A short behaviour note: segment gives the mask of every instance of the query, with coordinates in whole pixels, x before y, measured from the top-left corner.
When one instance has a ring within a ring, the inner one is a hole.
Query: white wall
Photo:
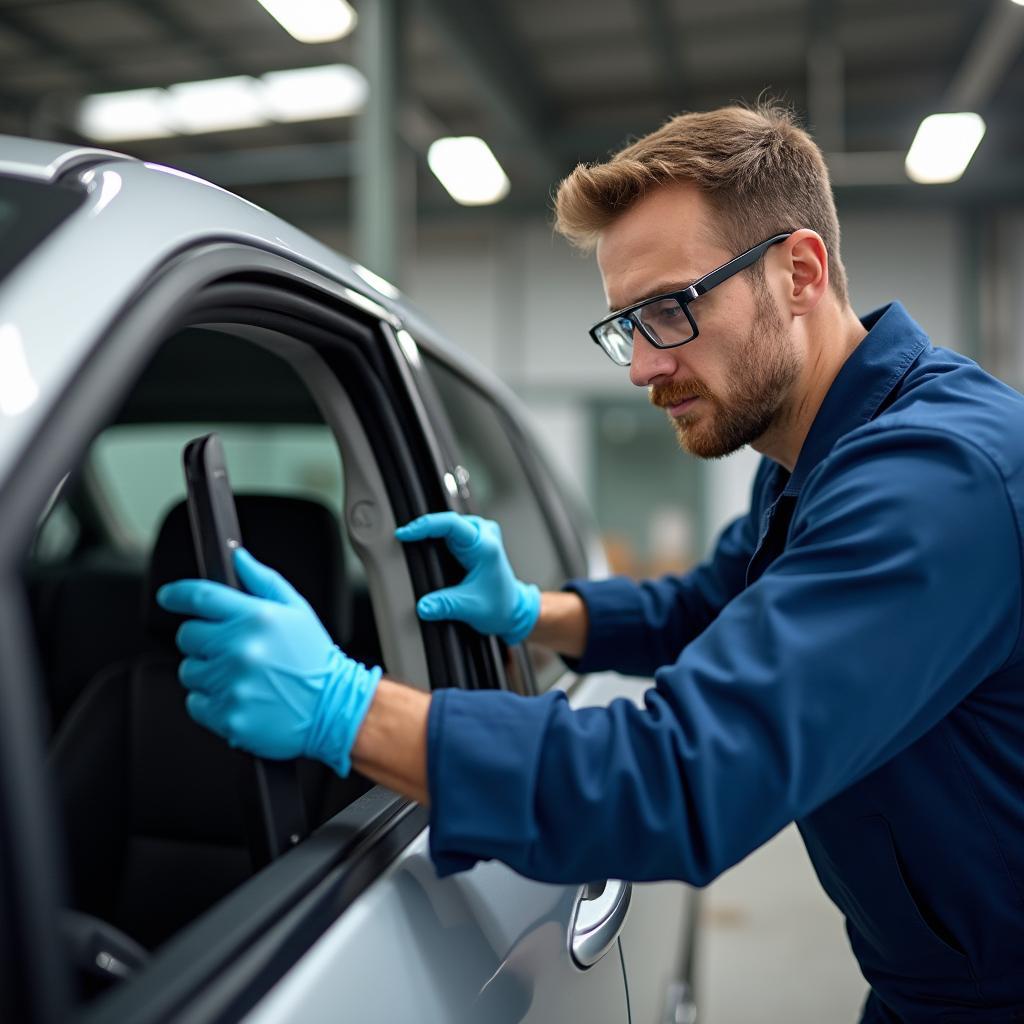
[[[887,211],[876,213],[859,212],[844,217],[842,225],[842,250],[849,277],[851,305],[861,316],[894,299],[898,299],[929,334],[934,345],[960,349],[963,322],[962,289],[958,286],[959,254],[959,224],[954,215],[943,211],[911,210],[900,212]]]
[[[586,331],[606,307],[594,259],[576,254],[542,220],[517,224],[483,222],[477,230],[422,228],[405,289],[455,341],[503,378],[531,405],[564,473],[587,490],[595,436],[588,421],[587,398],[596,395],[632,396],[641,403],[645,396],[630,385],[626,372],[609,362],[590,341]],[[949,211],[908,210],[850,211],[843,218],[843,250],[854,308],[861,314],[898,297],[938,344],[958,348],[965,315],[958,278],[960,237],[957,216]],[[746,451],[733,458],[706,464],[706,540],[745,506],[757,457]],[[1024,223],[1015,253],[1024,262]]]

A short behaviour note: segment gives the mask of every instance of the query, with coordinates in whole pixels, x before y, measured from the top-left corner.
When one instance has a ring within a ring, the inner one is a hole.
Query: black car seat
[[[157,607],[153,596],[163,583],[197,574],[185,503],[168,512],[151,555],[142,614],[151,649],[144,654],[103,671],[90,682],[68,714],[51,745],[50,762],[65,824],[73,908],[107,920],[151,950],[253,873],[235,784],[243,755],[189,719],[176,673],[180,659],[172,640],[181,620]],[[237,502],[242,538],[255,556],[284,574],[307,599],[336,640],[346,637],[348,609],[339,526],[332,512],[317,502],[286,497],[238,496]],[[308,821],[316,825],[366,791],[370,784],[355,773],[343,781],[318,763],[298,762]]]
[[[106,550],[98,550],[57,566],[34,567],[26,576],[46,692],[46,703],[51,733],[55,733],[64,717],[95,675],[110,664],[137,656],[144,648],[138,612],[143,590],[144,560]]]

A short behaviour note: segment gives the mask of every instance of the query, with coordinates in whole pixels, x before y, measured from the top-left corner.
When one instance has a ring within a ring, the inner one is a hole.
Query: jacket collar
[[[798,495],[804,481],[817,464],[826,457],[840,437],[871,420],[911,365],[930,344],[928,336],[910,316],[900,302],[895,301],[872,312],[860,320],[868,332],[843,365],[825,396],[799,454],[795,467],[782,492],[790,496]]]

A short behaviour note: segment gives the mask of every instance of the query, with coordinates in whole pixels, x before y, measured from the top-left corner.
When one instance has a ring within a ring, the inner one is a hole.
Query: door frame
[[[178,253],[125,302],[0,490],[0,639],[0,690],[7,712],[0,719],[0,835],[4,840],[4,894],[20,894],[9,920],[23,967],[25,1019],[33,1021],[161,1021],[183,1013],[195,1023],[235,1019],[261,997],[428,824],[428,811],[378,786],[190,924],[158,951],[144,973],[73,1014],[68,961],[59,951],[59,911],[67,888],[56,803],[48,777],[38,671],[30,644],[29,620],[19,569],[40,512],[69,465],[79,464],[94,434],[114,417],[119,403],[160,346],[177,328],[216,309],[221,320],[233,301],[244,314],[247,294],[257,296],[262,324],[277,316],[277,329],[350,366],[363,365],[370,387],[360,388],[361,418],[376,409],[376,426],[393,465],[379,465],[396,515],[412,515],[449,507],[430,421],[414,405],[402,374],[400,349],[381,325],[401,326],[395,316],[351,288],[264,250],[236,243],[205,243]],[[431,678],[466,687],[495,686],[500,675],[491,648],[450,623],[422,625]],[[449,584],[455,571],[435,545],[414,545],[405,549],[408,570],[417,595]]]

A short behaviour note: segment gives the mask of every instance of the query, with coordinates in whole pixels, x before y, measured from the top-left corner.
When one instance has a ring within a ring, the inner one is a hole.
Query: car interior
[[[193,722],[186,713],[173,637],[181,620],[156,606],[154,593],[165,582],[198,574],[184,496],[181,452],[188,439],[216,429],[224,443],[244,544],[259,559],[284,574],[309,601],[332,636],[353,658],[380,665],[384,659],[362,567],[344,533],[342,468],[338,445],[299,376],[278,355],[215,329],[187,328],[165,342],[111,423],[93,439],[83,462],[66,477],[40,522],[24,571],[37,644],[49,733],[49,764],[65,833],[70,891],[69,921],[110,927],[123,937],[124,960],[140,960],[255,872],[256,867],[239,787],[250,758]],[[299,761],[298,771],[308,829],[320,825],[371,787],[357,772],[343,780],[315,762]],[[86,991],[102,988],[109,974],[81,963]]]

